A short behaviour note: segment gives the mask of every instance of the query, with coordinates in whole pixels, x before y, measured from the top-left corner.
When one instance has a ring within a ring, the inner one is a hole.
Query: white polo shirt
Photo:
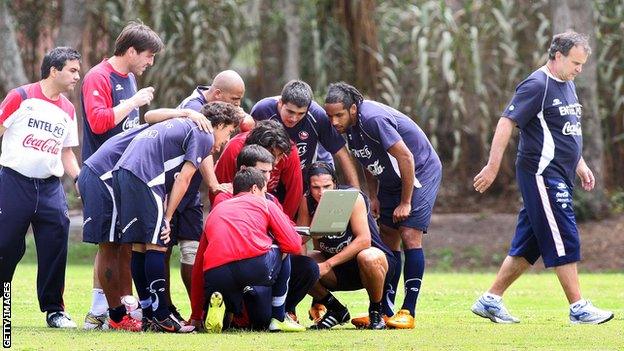
[[[61,177],[64,173],[61,157],[62,148],[77,146],[79,142],[76,117],[73,104],[63,95],[56,101],[51,100],[43,95],[40,83],[36,82],[11,90],[0,106],[0,122],[6,129],[3,135],[2,144],[2,152],[0,156],[0,165],[10,168],[27,177],[43,179],[52,176]]]

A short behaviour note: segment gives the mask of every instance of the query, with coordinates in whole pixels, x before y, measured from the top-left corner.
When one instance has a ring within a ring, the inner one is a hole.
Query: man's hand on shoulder
[[[186,117],[195,123],[201,131],[212,134],[213,132],[213,127],[210,121],[202,113],[195,111],[191,109],[182,109],[182,111]]]

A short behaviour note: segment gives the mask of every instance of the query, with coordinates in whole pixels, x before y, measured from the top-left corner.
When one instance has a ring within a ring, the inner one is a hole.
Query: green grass
[[[14,349],[23,350],[190,350],[194,349],[225,350],[341,350],[364,349],[368,350],[455,349],[490,350],[588,350],[624,350],[624,274],[583,274],[582,279],[585,294],[601,307],[611,309],[617,314],[615,320],[600,326],[571,326],[567,320],[567,306],[554,274],[530,274],[523,277],[509,290],[505,298],[507,305],[523,322],[517,325],[497,325],[473,315],[468,309],[479,293],[491,283],[494,274],[472,274],[432,273],[426,275],[417,316],[417,327],[413,330],[357,331],[348,324],[337,330],[293,334],[243,333],[177,335],[53,330],[45,327],[44,315],[39,312],[35,289],[36,265],[28,261],[18,266],[12,288],[12,344]],[[90,305],[91,291],[91,267],[85,264],[69,265],[67,272],[65,298],[67,310],[80,325]],[[367,299],[364,291],[336,294],[348,306],[353,316],[367,310]],[[188,315],[189,311],[181,282],[174,272],[173,295],[184,315]],[[298,315],[305,318],[310,299],[306,299],[299,307]]]

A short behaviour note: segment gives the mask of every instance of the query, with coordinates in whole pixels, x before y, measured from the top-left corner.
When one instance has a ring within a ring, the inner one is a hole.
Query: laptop
[[[299,234],[314,237],[319,237],[341,233],[347,229],[354,205],[358,197],[359,191],[355,189],[337,189],[335,190],[326,190],[323,194],[315,212],[310,227],[300,226],[296,226],[295,229]]]

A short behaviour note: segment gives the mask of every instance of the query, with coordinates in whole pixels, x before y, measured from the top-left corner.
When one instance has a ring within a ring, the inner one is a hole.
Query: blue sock
[[[290,256],[285,256],[287,257],[283,259],[280,271],[272,287],[272,317],[280,321],[283,321],[285,316],[285,305],[286,297],[288,290],[288,284],[290,277],[291,271],[291,267]]]
[[[415,317],[415,309],[421,285],[425,267],[425,260],[423,248],[418,248],[416,249],[409,249],[404,251],[405,257],[404,273],[405,291],[405,297],[402,309],[406,309],[409,310],[411,315]]]
[[[165,269],[165,253],[163,252],[152,250],[148,250],[145,254],[145,273],[148,284],[148,289],[152,297],[152,308],[155,319],[164,320],[170,315],[166,292]]]
[[[395,258],[395,262],[394,273],[390,279],[385,282],[386,286],[384,288],[384,297],[382,300],[382,312],[387,316],[392,316],[394,313],[393,309],[397,291],[402,269],[402,255],[401,251],[392,251]]]
[[[144,317],[151,319],[152,317],[151,302],[152,304],[151,296],[148,288],[147,279],[145,275],[145,253],[142,252],[132,251],[131,260],[131,273],[135,285]]]

